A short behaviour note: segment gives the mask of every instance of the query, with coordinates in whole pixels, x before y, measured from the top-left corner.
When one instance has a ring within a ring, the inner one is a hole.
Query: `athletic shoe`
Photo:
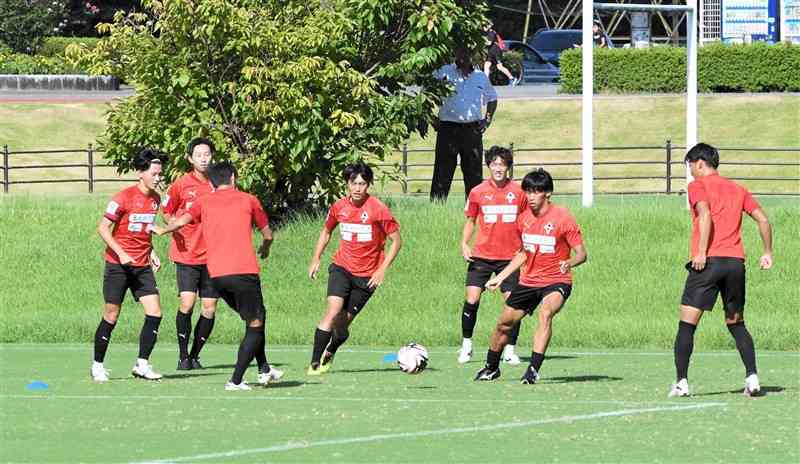
[[[745,379],[745,385],[743,393],[747,396],[758,396],[761,390],[757,374],[752,374]]]
[[[463,364],[468,362],[472,359],[473,352],[471,349],[467,350],[463,348],[459,350],[458,355],[458,363]]]
[[[239,384],[235,384],[230,381],[226,383],[225,388],[226,391],[248,391],[252,390],[252,386],[251,388],[244,380]]]
[[[142,363],[137,361],[132,370],[132,375],[137,378],[141,378],[147,380],[158,380],[162,379],[162,375],[153,370],[152,365],[148,362]]]
[[[519,79],[517,78],[512,78],[509,84],[510,86],[514,87],[519,84]]]
[[[307,370],[307,375],[312,376],[318,376],[322,374],[323,373],[318,364],[315,368],[315,366],[310,364]]]
[[[95,382],[105,382],[109,381],[109,371],[105,369],[102,363],[94,362],[90,370],[90,374],[92,378]]]
[[[203,369],[203,367],[199,361],[199,358],[190,358],[191,366],[192,369]]]
[[[493,370],[487,366],[479,370],[474,380],[477,381],[492,381],[500,377],[501,373],[499,368]]]
[[[176,368],[176,370],[191,370],[193,367],[191,362],[190,359],[186,358],[187,359],[180,359]]]
[[[677,383],[673,384],[669,393],[667,397],[686,397],[690,396],[688,381],[684,378],[685,379],[680,379]]]
[[[508,364],[512,365],[516,365],[520,364],[520,359],[518,355],[514,353],[514,348],[510,345],[506,345],[503,352],[502,361]]]
[[[533,366],[529,365],[521,379],[521,384],[536,384],[539,378],[539,374]]]
[[[269,371],[263,372],[259,372],[258,377],[258,383],[263,386],[268,385],[271,381],[275,381],[279,380],[284,376],[284,372],[274,368],[275,367],[271,367]]]
[[[331,369],[335,355],[331,354],[326,351],[323,356],[321,364],[319,368],[321,373],[326,373]]]

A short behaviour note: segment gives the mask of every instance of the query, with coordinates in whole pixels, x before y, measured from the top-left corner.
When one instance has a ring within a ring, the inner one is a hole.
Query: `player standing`
[[[523,266],[518,284],[510,294],[491,340],[485,367],[477,373],[475,380],[490,381],[500,377],[499,363],[502,349],[507,342],[512,328],[527,314],[531,314],[539,306],[539,322],[533,335],[533,348],[530,363],[520,381],[524,384],[536,383],[552,333],[552,320],[564,305],[572,291],[572,276],[571,269],[585,263],[587,256],[579,227],[567,208],[553,204],[550,199],[554,189],[552,176],[541,168],[526,174],[521,186],[527,197],[530,208],[520,215],[517,222],[522,241],[523,249],[502,272],[487,283],[487,289],[496,289],[515,271]]]
[[[745,326],[743,314],[745,303],[745,280],[744,249],[741,238],[741,223],[743,210],[756,221],[763,244],[763,253],[759,261],[761,269],[770,269],[773,263],[772,252],[772,230],[767,216],[748,190],[718,173],[719,153],[714,147],[700,142],[689,150],[685,158],[695,179],[687,188],[692,217],[691,261],[685,265],[688,272],[680,307],[680,319],[674,349],[677,382],[672,386],[669,396],[689,396],[688,369],[693,347],[694,332],[704,312],[712,310],[719,294],[721,294],[726,325],[735,342],[745,368],[745,394],[752,395],[760,392],[753,339]]]
[[[151,261],[152,244],[151,237],[161,199],[156,189],[161,180],[163,156],[152,149],[141,149],[134,158],[133,165],[139,177],[137,184],[122,190],[114,195],[97,227],[98,233],[106,244],[103,282],[104,310],[94,338],[94,360],[90,372],[94,381],[105,382],[109,380],[109,373],[103,365],[110,338],[118,319],[125,293],[130,290],[135,300],[141,303],[144,309],[145,319],[140,333],[138,358],[132,369],[132,376],[149,380],[158,380],[163,377],[153,369],[148,360],[156,343],[159,326],[162,318],[158,291],[152,267],[158,268],[159,264],[156,260]]]
[[[206,247],[199,224],[191,223],[172,234],[169,257],[176,265],[177,281],[180,303],[176,316],[176,325],[179,354],[178,370],[186,370],[203,368],[199,362],[199,354],[210,335],[214,325],[217,300],[219,296],[211,281],[206,264]],[[177,179],[168,190],[162,210],[167,223],[174,217],[179,217],[191,207],[193,203],[214,190],[206,175],[216,150],[212,141],[198,137],[191,140],[187,147],[187,158],[192,167],[191,171]],[[202,307],[201,314],[195,328],[191,351],[189,351],[189,339],[191,332],[193,308],[199,292]]]
[[[473,351],[471,338],[477,321],[477,314],[482,294],[489,279],[502,271],[521,248],[521,242],[516,223],[518,215],[527,209],[527,199],[519,184],[511,179],[508,174],[513,165],[513,152],[507,148],[495,146],[485,153],[485,162],[491,173],[491,178],[481,183],[470,191],[465,209],[466,220],[464,225],[461,244],[463,257],[468,263],[466,282],[466,295],[461,320],[463,341],[458,358],[458,363],[466,363],[471,359]],[[520,360],[514,351],[519,332],[519,324],[514,324],[508,342],[504,349],[502,359],[509,364],[519,364]],[[520,272],[514,271],[500,286],[505,300],[518,282]],[[474,246],[470,247],[469,243],[475,231],[477,221],[478,226]]]
[[[329,370],[337,350],[349,337],[348,327],[363,308],[376,289],[382,284],[387,270],[397,255],[401,247],[400,227],[388,208],[378,199],[369,195],[368,190],[373,181],[373,172],[369,166],[360,161],[346,167],[343,173],[344,178],[347,183],[348,195],[332,205],[318,239],[309,267],[309,277],[315,280],[319,270],[321,256],[331,238],[333,230],[338,224],[341,238],[338,249],[328,269],[329,273],[326,312],[316,328],[312,356],[307,375],[318,375]],[[384,252],[386,237],[392,240],[388,252]]]

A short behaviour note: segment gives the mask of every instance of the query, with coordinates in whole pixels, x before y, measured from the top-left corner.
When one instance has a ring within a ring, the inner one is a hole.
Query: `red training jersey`
[[[543,287],[559,283],[572,284],[572,275],[571,270],[562,275],[559,262],[570,259],[571,249],[583,244],[580,229],[571,213],[565,208],[551,203],[548,210],[541,216],[537,217],[528,209],[521,214],[517,224],[527,259],[521,270],[520,284],[530,287]]]
[[[699,226],[695,205],[702,200],[709,205],[712,223],[707,256],[744,258],[744,249],[741,237],[742,210],[749,214],[761,207],[747,189],[724,177],[717,174],[699,177],[688,185],[688,194],[692,216],[691,257],[698,253],[699,243]]]
[[[341,238],[338,249],[333,258],[334,263],[342,267],[355,276],[364,277],[371,276],[381,264],[384,258],[385,237],[399,229],[399,224],[392,215],[388,207],[375,197],[368,196],[365,202],[359,207],[352,203],[349,197],[342,198],[331,206],[324,226],[330,233],[338,224]]]
[[[471,190],[465,208],[465,216],[471,218],[478,218],[478,231],[472,251],[473,256],[489,260],[510,260],[520,250],[521,242],[516,223],[519,214],[527,209],[528,205],[527,198],[517,182],[510,180],[501,188],[497,187],[492,179],[483,182]]]
[[[192,205],[188,211],[195,222],[199,222],[203,238],[208,246],[206,254],[206,263],[210,277],[214,278],[228,275],[259,274],[259,266],[253,245],[252,230],[254,225],[260,230],[268,225],[268,217],[261,204],[256,197],[232,188],[225,188],[206,195]]]
[[[213,187],[208,180],[199,180],[192,171],[182,176],[171,185],[163,202],[163,212],[174,217],[179,217],[189,209],[196,200],[213,191]],[[190,265],[205,264],[206,260],[206,246],[201,233],[201,226],[196,223],[190,223],[173,233],[169,251],[169,257],[173,262]]]
[[[133,259],[132,266],[146,266],[150,264],[150,253],[152,249],[151,230],[155,223],[161,196],[156,192],[146,194],[142,193],[137,184],[117,193],[108,204],[104,216],[115,224],[112,232],[112,236],[127,254]],[[116,253],[108,246],[105,252],[105,260],[110,263],[120,264],[120,260]]]

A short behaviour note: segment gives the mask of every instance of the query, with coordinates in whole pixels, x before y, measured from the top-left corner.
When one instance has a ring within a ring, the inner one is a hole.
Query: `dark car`
[[[508,51],[518,52],[522,54],[522,74],[519,81],[526,83],[558,82],[560,78],[560,71],[558,67],[550,63],[536,50],[523,42],[512,40],[505,40]]]
[[[578,29],[541,29],[535,33],[533,37],[528,40],[527,44],[537,50],[549,62],[559,66],[559,58],[562,51],[574,48],[582,44],[582,30]],[[610,49],[615,47],[609,36],[603,31],[607,44]]]

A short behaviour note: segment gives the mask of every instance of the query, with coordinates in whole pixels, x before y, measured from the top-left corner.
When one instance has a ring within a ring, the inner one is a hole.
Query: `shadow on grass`
[[[228,364],[223,364],[207,365],[202,368],[204,369],[231,369],[235,368],[235,364],[232,363]],[[275,363],[269,362],[270,366],[278,367],[285,366],[287,363]],[[256,363],[252,363],[247,367],[250,368],[257,367]]]
[[[762,386],[760,391],[758,394],[750,395],[753,397],[761,397],[765,396],[770,393],[779,393],[785,391],[785,388],[780,386]],[[692,393],[692,397],[714,396],[730,394],[743,394],[743,389],[740,388],[735,390],[714,392],[700,393],[698,394]]]
[[[399,371],[399,367],[387,367],[383,368],[361,369],[349,369],[339,370],[341,369],[332,370],[331,373],[365,373],[384,372],[388,372],[390,371],[395,372]],[[429,367],[424,370],[429,371],[439,371],[435,368]]]
[[[225,375],[221,373],[214,373],[208,372],[206,373],[196,372],[194,373],[190,373],[168,374],[164,374],[163,377],[165,379],[180,379],[197,377],[214,376]]]
[[[266,389],[285,388],[300,387],[300,386],[316,384],[320,384],[320,382],[293,381],[279,381],[274,383],[270,383],[265,387]]]
[[[580,382],[597,382],[620,381],[624,380],[624,378],[601,375],[585,375],[581,376],[574,376],[552,377],[547,377],[543,383],[554,384]]]
[[[546,361],[557,360],[561,360],[578,359],[579,357],[578,356],[568,355],[555,355],[551,356],[546,354],[545,359]],[[531,358],[530,356],[520,356],[520,360],[526,362],[530,362]]]

